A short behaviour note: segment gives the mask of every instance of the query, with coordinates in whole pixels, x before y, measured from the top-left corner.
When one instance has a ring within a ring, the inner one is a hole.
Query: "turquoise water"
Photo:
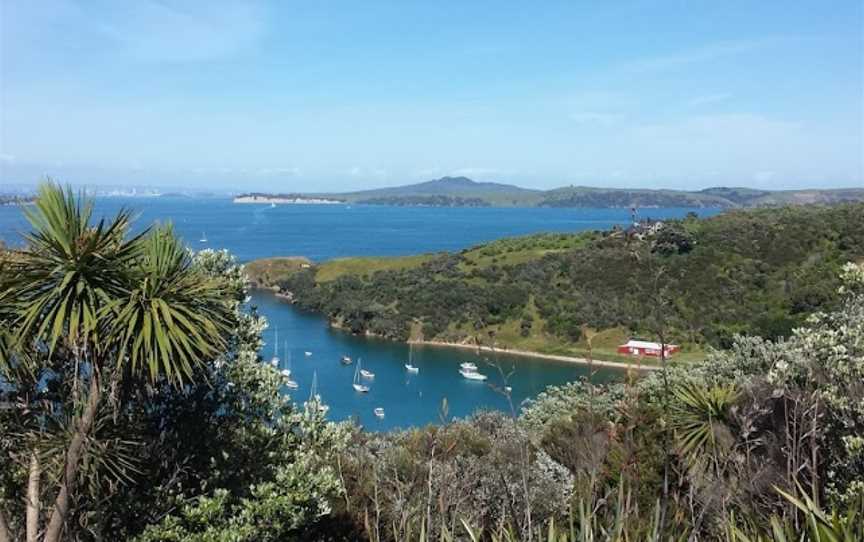
[[[322,205],[288,205],[275,207],[233,204],[228,199],[153,198],[141,199],[106,198],[97,200],[96,215],[111,215],[125,204],[139,212],[135,227],[142,228],[156,221],[173,222],[177,231],[192,248],[227,248],[242,261],[278,255],[303,255],[317,261],[346,256],[369,255],[397,255],[456,250],[501,237],[545,231],[571,232],[589,229],[606,229],[629,222],[628,209],[450,208]],[[290,394],[300,402],[308,398],[313,373],[317,371],[319,392],[331,408],[329,416],[334,419],[358,418],[368,429],[378,430],[439,422],[443,398],[448,400],[448,416],[464,416],[481,407],[510,411],[548,386],[577,379],[588,374],[584,367],[551,361],[503,356],[487,360],[478,358],[472,350],[430,347],[415,347],[415,362],[421,373],[409,376],[403,367],[409,353],[406,345],[355,336],[329,328],[321,316],[302,312],[264,292],[255,292],[251,301],[273,324],[265,333],[265,359],[272,357],[275,328],[279,329],[280,355],[284,366],[288,357],[282,351],[287,340],[294,378],[301,387]],[[18,207],[0,207],[0,238],[13,245],[20,243],[20,233],[29,229]],[[338,363],[342,354],[363,359],[363,367],[376,373],[368,394],[356,393],[351,385],[355,368]],[[457,373],[462,361],[474,361],[489,378],[486,384],[467,380]],[[642,215],[658,218],[683,217],[691,208],[643,210]],[[618,377],[616,371],[599,369],[593,377],[599,381]],[[509,399],[503,392],[504,372],[513,391]],[[385,419],[375,418],[373,408],[384,407]],[[715,214],[717,210],[698,209],[700,216]],[[209,241],[199,242],[204,234]]]

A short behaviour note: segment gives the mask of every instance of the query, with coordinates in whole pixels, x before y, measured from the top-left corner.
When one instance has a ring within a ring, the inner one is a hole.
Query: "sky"
[[[452,175],[540,188],[576,185],[694,189],[722,185],[761,188],[864,187],[864,1],[812,1],[509,1],[218,1],[0,0],[0,183],[31,183],[46,175],[73,184],[145,185],[228,190],[334,191],[398,185]]]

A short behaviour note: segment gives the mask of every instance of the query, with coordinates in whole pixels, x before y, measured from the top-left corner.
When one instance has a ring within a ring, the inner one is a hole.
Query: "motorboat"
[[[463,369],[458,372],[465,378],[471,380],[479,381],[483,381],[487,380],[487,376],[477,372]]]

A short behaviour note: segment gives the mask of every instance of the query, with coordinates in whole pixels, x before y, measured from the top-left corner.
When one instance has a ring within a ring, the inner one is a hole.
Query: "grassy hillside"
[[[699,358],[707,347],[727,347],[736,333],[773,337],[786,336],[812,312],[831,306],[835,302],[838,271],[843,262],[864,260],[864,203],[830,207],[797,207],[734,211],[704,220],[693,218],[667,223],[653,233],[616,231],[537,235],[499,240],[453,254],[449,253],[402,258],[350,258],[294,270],[273,279],[279,288],[293,293],[295,302],[308,309],[322,312],[344,327],[358,333],[370,332],[397,340],[416,339],[480,343],[559,354],[584,355],[591,348],[596,356],[615,360],[614,347],[629,337],[656,338],[660,332],[684,346],[683,358]]]

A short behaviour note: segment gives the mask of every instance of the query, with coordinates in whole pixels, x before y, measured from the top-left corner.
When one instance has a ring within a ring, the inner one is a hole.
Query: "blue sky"
[[[430,2],[292,2],[56,1],[0,0],[0,183],[31,182],[46,174],[68,182],[275,190],[337,190],[401,184],[453,174],[542,188],[573,184],[630,187],[698,188],[725,185],[777,188],[864,186],[864,5],[861,1],[811,2],[781,1],[575,2],[446,1]]]

